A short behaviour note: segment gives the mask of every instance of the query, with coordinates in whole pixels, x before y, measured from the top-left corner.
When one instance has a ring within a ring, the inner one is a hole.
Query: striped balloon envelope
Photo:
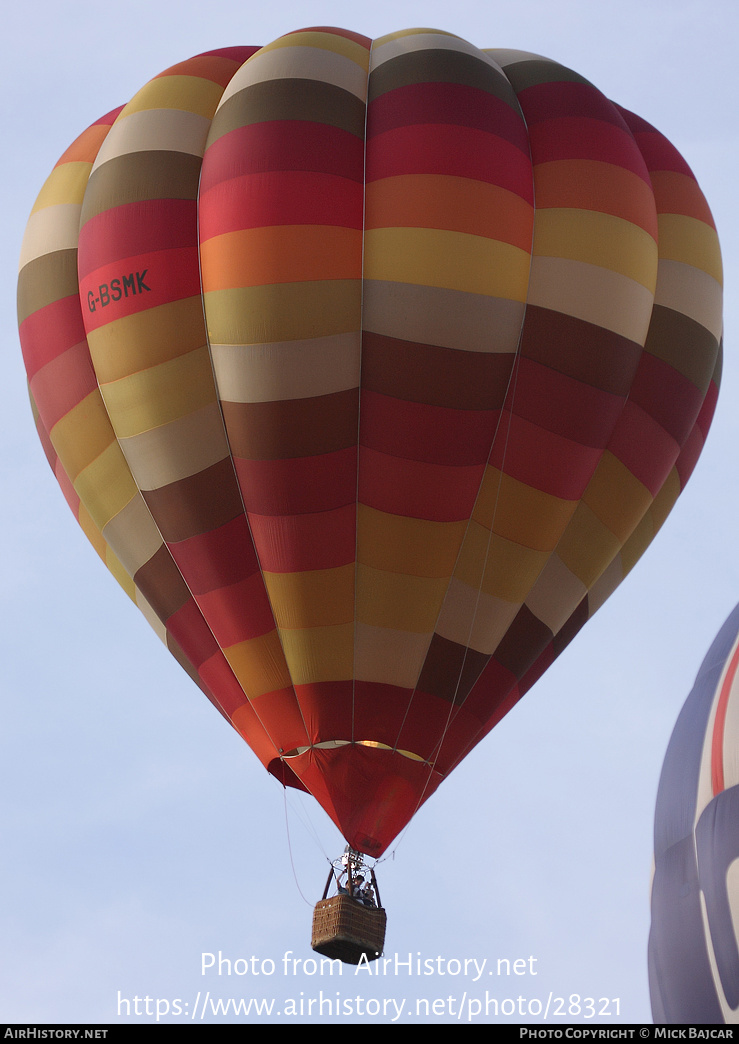
[[[649,942],[649,970],[651,1001],[655,1022],[705,1024],[739,1021],[739,687],[739,605],[728,618],[710,648],[677,721],[666,754],[659,785],[655,817],[654,866],[651,901],[652,921]]]
[[[609,101],[582,76],[548,59],[518,51],[482,50],[449,33],[417,28],[372,41],[353,32],[321,28],[293,32],[266,46],[208,52],[167,70],[82,134],[57,164],[38,198],[23,245],[19,285],[20,332],[39,433],[60,484],[89,540],[183,666],[275,777],[313,793],[355,849],[378,856],[455,766],[515,704],[625,576],[656,534],[690,475],[709,428],[718,389],[722,316],[720,251],[709,209],[685,161],[653,127]]]

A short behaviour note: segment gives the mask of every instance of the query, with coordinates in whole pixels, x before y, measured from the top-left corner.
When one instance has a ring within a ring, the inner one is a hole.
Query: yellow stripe
[[[609,528],[621,543],[627,539],[637,523],[647,510],[652,502],[651,493],[618,458],[606,449],[582,499],[599,519]]]
[[[658,217],[660,259],[674,260],[700,269],[713,277],[719,284],[723,285],[723,271],[721,253],[718,238],[714,229],[698,219],[678,214],[663,214]]]
[[[484,592],[507,602],[522,603],[546,562],[549,552],[536,551],[494,534],[490,535],[488,530],[471,521],[460,554],[454,576],[459,581],[477,589],[481,583]],[[486,573],[482,578],[483,567]]]
[[[286,658],[294,684],[304,684],[323,681],[335,681],[351,679],[353,675],[354,651],[354,623],[306,629],[287,630],[280,632]]]
[[[283,48],[296,47],[309,47],[333,52],[351,60],[366,71],[369,64],[369,50],[358,43],[342,36],[329,32],[297,32],[284,36],[261,48],[259,54]]]
[[[434,229],[412,228],[382,228],[365,231],[365,279],[383,280],[443,288],[525,302],[529,278],[530,258],[527,252],[509,244],[465,233]]]
[[[350,623],[354,617],[354,563],[336,568],[321,570],[310,570],[300,573],[264,573],[264,579],[275,619],[280,629],[310,628]]]
[[[136,589],[134,581],[127,572],[120,561],[110,549],[106,557],[106,564],[108,569],[128,596],[136,603]]]
[[[569,570],[585,584],[588,590],[621,549],[620,542],[607,526],[599,519],[587,505],[581,502],[557,549],[557,553]]]
[[[273,630],[264,635],[242,642],[223,650],[226,659],[249,699],[253,699],[266,693],[285,688],[291,684],[277,631]]]
[[[96,552],[107,565],[107,558],[109,554],[113,554],[98,528],[93,521],[89,513],[82,502],[79,506],[78,519],[79,525]]]
[[[103,398],[118,438],[127,438],[163,425],[214,403],[217,399],[208,347],[200,347],[194,351],[113,382],[102,385]]]
[[[139,493],[116,441],[111,446],[78,475],[74,483],[74,488],[84,503],[97,527],[101,530]]]
[[[202,300],[199,296],[166,304],[116,320],[88,334],[88,342],[97,378],[100,384],[107,384],[136,372],[188,353],[205,345],[206,339],[203,321]]]
[[[357,569],[357,621],[372,626],[423,634],[432,632],[447,586],[447,579],[407,576],[360,565]]]
[[[217,291],[204,295],[209,339],[214,344],[259,344],[267,342],[297,340],[358,331],[361,324],[361,280],[356,280],[327,281],[288,283]]]
[[[656,285],[658,254],[657,245],[651,235],[637,225],[615,216],[594,211],[560,208],[537,210],[535,215],[533,249],[534,256],[558,257],[587,263],[611,270],[634,280],[653,293]]]
[[[135,112],[156,109],[177,109],[192,112],[212,120],[224,89],[218,84],[198,76],[172,75],[158,77],[146,84],[131,100],[119,116],[119,121]]]
[[[90,162],[75,161],[65,163],[55,168],[51,173],[44,184],[32,208],[31,214],[47,207],[63,204],[78,204],[82,202],[92,166]]]
[[[50,439],[65,470],[72,481],[76,480],[77,475],[115,441],[115,436],[103,403],[99,390],[94,389],[53,426],[50,433]]]
[[[391,572],[422,577],[448,577],[452,573],[458,550],[466,528],[466,522],[441,522],[394,515],[359,504],[357,520],[358,561],[364,565]]]
[[[548,552],[554,549],[575,509],[577,501],[564,500],[536,489],[492,467],[487,466],[472,516],[478,524],[490,529],[492,525],[499,536],[538,551]]]

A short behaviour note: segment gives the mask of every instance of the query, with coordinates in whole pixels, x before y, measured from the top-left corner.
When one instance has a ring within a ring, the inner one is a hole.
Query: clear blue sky
[[[3,713],[0,806],[0,1022],[155,1022],[183,1024],[199,997],[273,1000],[277,1023],[391,1021],[404,1001],[400,1024],[465,1020],[473,999],[511,1000],[515,1015],[477,1014],[477,1021],[542,1021],[548,997],[607,998],[611,1014],[589,1023],[651,1022],[646,969],[653,806],[661,762],[673,723],[713,636],[739,598],[736,295],[739,237],[736,200],[739,118],[734,67],[739,11],[732,0],[649,0],[492,3],[382,0],[364,6],[333,2],[265,4],[132,0],[120,6],[82,1],[67,9],[49,0],[28,0],[5,13],[3,194],[7,213],[2,252],[2,441]],[[319,24],[343,26],[373,36],[421,24],[446,29],[484,47],[512,47],[541,53],[573,67],[668,135],[690,163],[713,209],[722,243],[726,280],[726,364],[714,429],[691,482],[656,542],[634,572],[545,677],[427,804],[377,871],[389,921],[386,949],[391,958],[433,960],[433,974],[418,976],[392,964],[383,977],[345,973],[340,980],[308,974],[309,938],[312,902],[321,896],[330,857],[344,844],[317,805],[284,793],[180,670],[92,552],[54,483],[33,430],[15,323],[16,263],[27,214],[52,164],[82,129],[172,63],[211,47],[268,42],[286,31]],[[247,975],[201,974],[202,953],[249,961]],[[325,1001],[352,1001],[337,1017],[306,1012],[322,990]],[[268,1014],[232,1014],[205,1022],[270,1022]],[[452,974],[463,960],[487,961],[483,973]],[[439,1002],[425,1015],[407,1014],[418,998]]]

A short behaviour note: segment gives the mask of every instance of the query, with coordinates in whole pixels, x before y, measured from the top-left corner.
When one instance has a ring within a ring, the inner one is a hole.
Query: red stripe
[[[315,122],[282,120],[257,123],[236,129],[218,139],[206,150],[201,174],[200,193],[204,194],[220,183],[245,174],[274,171],[299,170],[333,174],[359,182],[363,182],[364,154],[363,140],[342,129]]]
[[[714,796],[725,789],[725,783],[723,761],[723,754],[725,738],[725,728],[728,705],[732,687],[739,664],[739,645],[737,645],[732,654],[727,671],[721,686],[712,733],[711,752],[711,775],[712,787]]]
[[[270,633],[276,626],[264,586],[262,574],[258,572],[243,581],[197,596],[198,606],[221,647],[226,648],[235,644]]]
[[[353,562],[355,558],[356,538],[356,504],[352,503],[329,511],[272,517],[253,513],[249,513],[249,521],[262,568],[270,572],[300,572],[305,570],[334,568]]]
[[[681,173],[695,180],[693,172],[677,149],[656,129],[640,117],[629,111],[617,106],[631,131],[650,171],[672,171]]]
[[[378,510],[402,516],[439,521],[457,521],[466,519],[470,516],[484,471],[484,465],[454,467],[403,459],[387,455],[363,446],[360,450],[359,501]]]
[[[518,372],[513,393],[515,414],[542,428],[587,446],[604,448],[623,408],[625,396],[610,393],[566,375],[523,355],[518,361]]]
[[[490,457],[491,465],[533,488],[565,500],[580,500],[602,454],[602,449],[585,446],[552,432],[544,430],[538,425],[506,412],[502,418],[499,432]]]
[[[78,273],[81,280],[95,270],[119,261],[153,252],[181,248],[194,247],[197,243],[197,204],[195,200],[156,199],[136,202],[112,208],[87,221],[80,231],[78,254]]]
[[[214,530],[168,545],[174,559],[193,594],[197,596],[243,581],[259,570],[259,566],[246,519],[243,514]]]
[[[651,180],[641,155],[629,133],[601,120],[582,117],[566,117],[550,120],[534,126],[530,130],[531,153],[535,165],[555,160],[582,159],[607,162],[631,171],[640,177],[651,187]]]
[[[217,647],[216,641],[211,632],[204,624],[201,613],[194,600],[190,598],[184,605],[165,621],[167,628],[178,643],[191,663],[197,668],[216,651]]]
[[[593,85],[571,81],[553,81],[527,87],[519,93],[518,98],[525,116],[526,124],[530,128],[541,122],[564,117],[589,118],[600,120],[613,125],[625,132],[626,128],[623,116],[619,109],[611,102]],[[630,149],[635,149],[632,140]]]
[[[22,352],[27,373],[30,379],[41,369],[60,355],[76,345],[87,340],[81,313],[79,297],[75,294],[49,304],[28,316],[20,325],[19,330]]]
[[[356,502],[356,472],[357,450],[355,445],[346,449],[313,457],[260,461],[235,458],[236,471],[247,511],[270,516],[310,513],[335,509]]]
[[[486,463],[500,411],[459,410],[417,402],[410,402],[362,389],[360,411],[360,444],[387,455],[445,465],[476,465]]]
[[[533,204],[530,158],[501,137],[471,128],[446,125],[420,124],[385,132],[368,141],[366,182],[406,174],[424,173],[443,174],[468,178],[497,185],[515,193]]]
[[[630,400],[639,405],[654,418],[681,445],[685,442],[698,416],[704,397],[703,392],[668,363],[644,351],[630,393]]]
[[[200,196],[200,241],[204,242],[212,238],[235,230],[278,225],[329,225],[361,229],[363,220],[363,189],[357,182],[330,174],[302,171],[273,171],[268,173],[247,174],[219,184]]]
[[[40,415],[49,432],[57,422],[98,387],[86,341],[63,353],[40,370],[30,382],[30,387]]]
[[[466,85],[443,82],[428,82],[407,85],[384,93],[369,104],[367,119],[367,139],[397,128],[418,124],[450,124],[470,127],[493,134],[513,144],[528,157],[529,151],[526,130],[521,115],[502,100],[484,91]]]
[[[80,294],[83,304],[86,329],[89,333],[121,318],[172,302],[200,296],[201,292],[197,247],[165,250],[125,258],[95,270],[80,281]]]
[[[609,449],[646,487],[653,497],[657,495],[677,459],[680,447],[658,422],[635,403],[629,400],[626,404],[621,418],[609,443]]]

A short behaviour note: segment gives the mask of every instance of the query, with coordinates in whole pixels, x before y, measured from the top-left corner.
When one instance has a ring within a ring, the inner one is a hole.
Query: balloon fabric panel
[[[346,30],[313,28],[288,34],[265,47],[213,51],[169,68],[71,147],[42,191],[26,235],[19,287],[21,334],[39,435],[70,505],[99,553],[183,665],[279,780],[312,792],[355,848],[379,856],[443,779],[537,679],[630,569],[654,536],[693,469],[710,424],[720,373],[721,267],[711,214],[685,162],[656,130],[612,103],[576,72],[525,52],[483,51],[451,34],[421,28],[371,40]]]

